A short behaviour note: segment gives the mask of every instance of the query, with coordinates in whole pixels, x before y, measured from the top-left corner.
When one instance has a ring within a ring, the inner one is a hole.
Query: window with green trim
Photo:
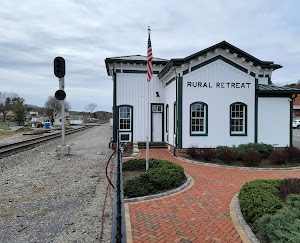
[[[247,131],[246,122],[247,112],[247,108],[246,104],[239,102],[237,102],[230,105],[230,135],[246,135]]]
[[[131,123],[132,125],[131,116],[131,107],[128,107],[124,106],[119,108],[119,130],[122,131],[130,131],[131,129]]]
[[[194,102],[196,103],[192,103],[190,107],[190,134],[193,135],[207,135],[207,104],[206,104],[202,102]]]

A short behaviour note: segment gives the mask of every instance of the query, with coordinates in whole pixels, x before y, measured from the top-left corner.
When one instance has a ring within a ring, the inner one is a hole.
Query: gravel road
[[[66,143],[71,145],[71,155],[60,158],[56,156],[56,147],[61,141],[57,139],[27,151],[22,152],[0,160],[0,243],[51,242],[87,242],[91,243],[100,241],[101,217],[107,183],[105,172],[106,163],[111,151],[107,146],[113,133],[108,123],[66,137]],[[111,230],[111,207],[109,197],[106,204],[103,242],[110,242]]]

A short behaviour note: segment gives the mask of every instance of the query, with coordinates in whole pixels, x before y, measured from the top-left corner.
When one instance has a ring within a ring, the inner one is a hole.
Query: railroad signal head
[[[60,57],[56,57],[54,60],[54,72],[55,76],[59,78],[63,78],[65,75],[65,62],[64,58]]]
[[[66,93],[62,90],[57,90],[55,93],[55,98],[58,100],[64,100],[66,97]]]

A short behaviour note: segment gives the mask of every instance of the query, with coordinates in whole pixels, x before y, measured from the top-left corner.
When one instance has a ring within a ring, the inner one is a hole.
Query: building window
[[[190,105],[190,135],[193,136],[207,136],[208,134],[208,106],[206,103],[200,102],[195,102]]]
[[[132,118],[131,114],[132,112],[132,108],[130,107],[122,106],[124,107],[119,107],[119,130],[122,131],[130,131],[131,129]]]
[[[152,105],[152,112],[162,112],[162,105]]]
[[[246,104],[238,102],[237,102],[230,105],[230,135],[233,136],[246,136],[247,134],[247,108]]]

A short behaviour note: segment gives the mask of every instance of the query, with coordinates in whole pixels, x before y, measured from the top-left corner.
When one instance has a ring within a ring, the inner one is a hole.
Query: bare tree
[[[61,111],[61,102],[58,100],[53,96],[49,96],[46,102],[45,103],[44,108],[45,106],[45,111],[46,115],[50,117],[52,125],[53,125],[54,117],[60,113]],[[69,102],[65,101],[65,111],[69,111],[71,107]]]
[[[9,111],[13,111],[14,107],[14,104],[18,102],[19,100],[23,100],[24,102],[24,99],[20,98],[16,93],[10,92],[0,92],[0,113],[4,114],[3,115],[3,121],[7,120],[6,119],[6,116]]]
[[[86,108],[87,112],[89,112],[91,116],[91,118],[93,113],[97,107],[98,106],[94,103],[91,103],[87,105]]]

